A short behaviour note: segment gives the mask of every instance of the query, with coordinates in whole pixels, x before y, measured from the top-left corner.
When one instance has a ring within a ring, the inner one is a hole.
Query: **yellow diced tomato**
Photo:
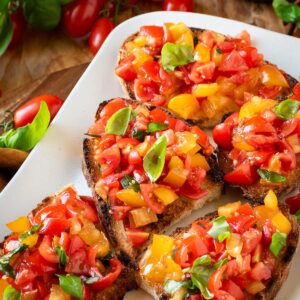
[[[298,133],[291,135],[286,138],[286,140],[292,148],[293,150],[296,154],[300,153],[300,140],[298,134]]]
[[[174,246],[174,242],[173,238],[165,235],[162,235],[154,234],[151,248],[151,257],[160,259],[159,258],[164,255],[170,255],[172,252]]]
[[[141,143],[136,146],[135,148],[141,157],[144,157],[149,149],[150,149],[151,145],[147,142],[145,141]]]
[[[300,119],[300,110],[296,113],[295,118],[296,118]]]
[[[224,55],[223,55],[221,50],[216,46],[214,46],[212,52],[212,60],[215,64],[216,66],[220,66],[222,64],[224,57]]]
[[[265,206],[271,209],[276,210],[278,209],[278,202],[277,197],[273,190],[269,190],[267,194],[264,199],[264,202]]]
[[[272,223],[279,232],[289,234],[289,233],[291,230],[291,224],[287,217],[282,214],[282,212],[277,212],[272,219]]]
[[[134,39],[134,44],[139,47],[144,47],[147,43],[147,38],[144,36],[140,36],[140,35]]]
[[[268,164],[268,170],[278,173],[280,173],[281,169],[281,161],[279,157],[278,153],[277,153],[271,157]]]
[[[117,198],[125,203],[130,206],[135,207],[139,207],[146,206],[145,202],[140,193],[139,192],[135,192],[134,190],[130,188],[131,189],[123,189],[117,192],[116,195]]]
[[[203,101],[201,107],[204,112],[205,110],[205,113],[208,118],[212,118],[216,116],[216,112],[218,113],[238,111],[238,108],[236,104],[232,98],[221,94],[220,93],[216,93],[216,94],[209,96],[208,97],[206,101]]]
[[[241,107],[239,115],[239,121],[240,121],[246,118],[246,119],[254,117],[258,115],[262,112],[266,110],[271,109],[277,105],[279,103],[275,100],[269,99],[264,99],[260,97],[256,96],[253,96],[251,100],[247,102]]]
[[[210,167],[205,157],[199,153],[195,153],[191,158],[191,167],[200,167],[206,171],[209,171],[210,169]]]
[[[240,256],[243,246],[243,242],[240,234],[232,233],[231,233],[229,237],[226,240],[226,248],[228,252],[228,254],[232,256],[232,257],[236,257]]]
[[[103,232],[101,230],[101,239],[97,242],[98,248],[99,246],[97,253],[97,257],[104,257],[109,253],[110,249],[110,245],[108,240]]]
[[[152,61],[153,59],[154,58],[143,51],[143,50],[139,48],[134,48],[132,52],[134,54],[135,58],[135,59],[132,63],[137,72],[139,69],[144,63],[148,61]]]
[[[255,148],[247,143],[243,141],[239,141],[241,142],[233,142],[233,144],[234,148],[241,149],[239,150],[244,150],[248,152],[256,150],[255,149]]]
[[[194,47],[194,38],[193,33],[190,28],[187,27],[184,23],[180,22],[181,23],[169,25],[168,28],[168,29],[171,34],[173,42],[177,44],[190,45],[193,49]]]
[[[205,84],[198,84],[192,88],[192,94],[196,97],[202,98],[203,97],[207,97],[216,94],[216,93],[219,89],[219,85],[216,83],[209,83]]]
[[[102,241],[103,237],[104,234],[99,230],[95,227],[94,223],[86,219],[82,218],[81,219],[82,224],[83,222],[83,226],[78,234],[83,241],[88,245],[93,245],[101,241]]]
[[[268,207],[264,205],[261,205],[259,206],[254,207],[254,211],[257,218],[258,225],[262,227],[266,220],[266,219],[270,219],[270,221],[276,212]]]
[[[145,268],[141,268],[141,273],[145,278],[148,281],[155,283],[164,283],[165,279],[165,266],[161,261],[155,260],[157,261],[149,261]]]
[[[241,201],[239,201],[235,202],[229,203],[218,208],[218,215],[221,216],[230,217],[241,205]]]
[[[181,117],[185,119],[193,119],[197,113],[198,112],[200,111],[200,105],[196,98],[191,94],[179,94],[171,99],[168,103],[168,108],[177,114]]]
[[[206,47],[205,45],[200,42],[201,43],[198,43],[195,49],[195,60],[196,60],[202,63],[206,63],[210,61],[210,48]]]
[[[71,298],[71,296],[64,292],[60,286],[56,284],[53,284],[51,288],[50,297],[49,295],[49,300],[70,300]]]
[[[27,217],[23,216],[22,216],[11,222],[7,223],[7,227],[13,232],[17,233],[21,233],[29,230],[31,226],[29,221]]]
[[[175,262],[171,256],[167,256],[165,260],[166,267],[165,270],[165,279],[168,280],[173,280],[180,281],[182,278],[183,273],[180,265]]]
[[[153,189],[154,196],[155,195],[159,200],[161,202],[165,205],[168,205],[175,201],[177,198],[178,200],[178,195],[173,191],[169,188],[161,186],[158,187]]]
[[[131,42],[127,42],[125,45],[125,49],[130,53],[132,53],[135,48],[136,50],[137,46],[133,41],[129,41]]]
[[[260,281],[253,281],[246,285],[245,290],[250,294],[255,295],[260,292],[264,290],[266,288],[264,284]]]
[[[175,133],[176,147],[176,153],[181,154],[186,154],[197,146],[197,135],[187,131],[183,131],[185,132],[177,132]]]
[[[29,248],[33,248],[36,244],[38,240],[39,236],[40,235],[36,233],[31,235],[30,235],[23,240],[22,243],[23,244],[29,245],[28,246]]]
[[[157,216],[150,208],[146,207],[140,207],[142,208],[137,208],[130,211],[129,212],[128,216],[129,216],[130,227],[137,228],[137,227],[141,227],[158,221]]]
[[[278,70],[278,68],[272,65],[265,65],[260,68],[261,78],[262,83],[267,87],[279,86],[282,87],[289,87],[289,85],[286,79],[282,73],[282,72]]]
[[[184,164],[182,160],[177,156],[172,156],[170,160],[168,165],[169,169],[178,168],[182,168],[182,169],[184,168]]]
[[[196,144],[196,146],[192,148],[192,149],[187,152],[187,154],[191,155],[192,156],[196,154],[201,148],[202,147],[198,144]]]
[[[260,262],[262,253],[263,251],[262,245],[260,244],[258,244],[257,247],[256,247],[251,259],[251,261],[253,264],[256,263]]]
[[[174,168],[169,171],[167,176],[165,177],[163,181],[166,183],[167,183],[174,187],[182,187],[186,180],[188,175],[188,171],[186,169],[178,168]]]
[[[6,280],[2,278],[0,280],[0,299],[4,299],[3,298],[4,291],[9,284],[8,284],[7,280]]]

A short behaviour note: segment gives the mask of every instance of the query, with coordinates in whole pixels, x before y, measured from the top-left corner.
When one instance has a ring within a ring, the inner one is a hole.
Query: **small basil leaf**
[[[300,223],[300,210],[298,210],[295,214],[296,217],[298,222]]]
[[[32,27],[43,30],[50,30],[54,28],[59,24],[61,17],[61,5],[60,0],[23,0],[23,10],[26,20]]]
[[[226,220],[226,217],[224,216],[220,216],[213,221],[213,225],[211,229],[208,232],[209,235],[216,239],[220,242],[222,242],[227,238],[228,238],[231,232],[231,229],[229,225]]]
[[[208,255],[204,255],[202,256],[197,258],[193,263],[193,267],[195,267],[199,265],[201,265],[205,266],[210,265],[212,261],[210,256]]]
[[[41,225],[41,224],[33,226],[32,226],[30,230],[27,231],[20,235],[19,240],[22,241],[29,236],[35,233],[40,229]]]
[[[0,5],[0,12],[7,11],[8,9],[8,5],[10,1],[11,0],[1,0]]]
[[[147,131],[148,133],[160,131],[164,130],[164,129],[168,128],[168,125],[163,123],[151,122],[148,124]]]
[[[79,276],[71,275],[67,274],[69,275],[57,275],[59,278],[59,283],[62,289],[68,294],[78,299],[83,300],[83,284]]]
[[[0,56],[6,51],[7,47],[8,47],[13,35],[13,27],[7,10],[5,11],[0,12]]]
[[[204,299],[211,299],[215,296],[209,291],[208,286],[208,282],[213,272],[213,270],[209,268],[202,266],[198,266],[195,268],[190,272],[191,279],[193,284],[200,290],[202,295]]]
[[[284,233],[275,232],[272,236],[272,240],[270,246],[270,250],[275,256],[279,256],[278,255],[281,251],[286,245],[286,238],[288,236]]]
[[[165,136],[161,136],[156,141],[151,147],[146,154],[143,160],[143,167],[148,176],[152,182],[155,182],[160,176],[163,170],[165,163],[165,159],[167,144],[167,140]]]
[[[184,281],[167,280],[164,285],[164,291],[168,294],[172,296],[174,296],[177,290],[184,286]]]
[[[106,133],[110,134],[119,135],[124,135],[126,131],[131,118],[132,113],[132,109],[130,107],[126,107],[119,110],[112,115],[109,119],[106,125],[105,129]]]
[[[177,66],[181,66],[185,65],[194,61],[194,57],[192,47],[188,45],[183,45],[171,43],[166,43],[163,47],[161,53],[162,65],[165,70],[170,71],[174,71]]]
[[[121,184],[124,189],[132,188],[135,192],[140,192],[140,187],[137,181],[132,177],[128,175],[124,175],[124,176],[120,181]]]
[[[300,102],[295,100],[288,99],[279,103],[275,108],[275,114],[280,118],[283,120],[289,120],[293,118],[298,111],[300,104]]]
[[[11,265],[10,264],[10,259],[16,254],[22,252],[29,247],[25,244],[21,244],[21,245],[12,251],[4,255],[0,258],[0,272],[4,273],[3,274],[11,277],[14,278],[15,274],[15,273]]]
[[[273,183],[277,183],[286,182],[286,177],[283,176],[278,173],[264,169],[258,169],[257,172],[260,176],[263,179]]]
[[[226,258],[224,259],[223,259],[214,264],[213,267],[215,269],[217,269],[224,265],[228,262],[228,259]]]
[[[273,7],[277,16],[287,23],[298,23],[300,22],[300,7],[296,4],[289,2],[285,0],[273,0]]]
[[[68,261],[68,257],[65,251],[61,245],[55,245],[55,251],[57,255],[59,258],[59,268],[62,269],[65,267]]]
[[[3,295],[2,300],[20,300],[21,298],[21,292],[19,292],[10,285],[8,285],[5,289]]]
[[[43,101],[42,101],[38,112],[31,124],[21,127],[15,130],[11,130],[5,133],[4,135],[0,136],[0,143],[3,142],[6,148],[10,148],[22,150],[27,151],[31,150],[41,139],[47,130],[50,120],[50,113],[47,104]]]
[[[143,141],[146,135],[147,135],[146,131],[144,131],[134,128],[132,132],[132,137],[138,139],[139,141]]]

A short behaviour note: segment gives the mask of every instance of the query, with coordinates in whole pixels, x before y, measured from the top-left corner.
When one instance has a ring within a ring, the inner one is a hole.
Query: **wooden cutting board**
[[[62,99],[65,100],[81,76],[89,64],[82,64],[77,66],[68,68],[48,75],[10,92],[6,93],[5,97],[2,97],[0,103],[0,112],[10,111],[12,112],[18,107],[29,99],[39,95],[46,94],[51,94],[56,95]],[[15,170],[8,168],[4,168],[0,166],[0,192],[5,186],[15,173]],[[10,116],[7,114],[2,113],[0,117],[0,123],[2,123],[9,120]]]

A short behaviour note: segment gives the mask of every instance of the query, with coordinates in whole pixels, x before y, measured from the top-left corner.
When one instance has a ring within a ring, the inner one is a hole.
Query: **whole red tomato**
[[[56,96],[50,95],[43,95],[34,98],[30,100],[21,106],[15,111],[14,116],[14,122],[15,128],[18,128],[26,125],[32,122],[39,110],[41,101],[45,101],[47,103],[49,111],[50,111],[51,121],[55,116],[61,107],[63,103],[63,100]]]
[[[90,31],[98,16],[99,11],[104,7],[106,0],[76,0],[68,5],[64,13],[63,19],[64,25],[68,34],[72,37],[81,37],[85,35]]]
[[[113,29],[114,28],[114,24],[110,19],[106,18],[101,18],[97,20],[92,29],[91,32],[89,39],[89,45],[90,49],[94,55],[96,54],[102,45],[109,34]]]
[[[181,11],[192,12],[193,10],[193,0],[164,0],[163,3],[163,10],[170,11]]]
[[[9,48],[12,48],[16,46],[21,40],[23,36],[26,29],[26,24],[25,19],[21,10],[19,9],[17,12],[9,16],[13,27],[13,35],[9,45]]]

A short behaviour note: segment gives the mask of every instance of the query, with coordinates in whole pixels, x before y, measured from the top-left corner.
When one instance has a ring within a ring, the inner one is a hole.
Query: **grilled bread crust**
[[[234,112],[230,109],[217,113],[216,113],[213,118],[208,118],[200,120],[194,121],[197,125],[203,128],[210,128],[218,124],[221,120],[224,114]],[[282,100],[286,99],[292,94],[292,90],[294,86],[298,81],[294,78],[288,74],[281,70],[287,81],[290,87],[286,88],[283,88],[280,94],[277,98],[278,100]],[[133,81],[127,82],[118,76],[120,81],[122,88],[126,95],[128,97],[132,99],[136,99],[134,91],[134,85]],[[119,50],[118,63],[129,54],[125,47],[126,43],[134,40],[138,35],[138,33],[135,33],[127,38],[124,42]],[[202,32],[206,30],[203,29],[191,28],[195,36],[199,37]],[[224,39],[227,39],[226,35]],[[269,62],[264,62],[269,64]]]
[[[272,278],[268,281],[267,280],[266,289],[255,296],[247,295],[246,299],[257,300],[273,300],[284,282],[287,279],[293,258],[296,252],[299,236],[299,226],[296,217],[290,214],[286,206],[280,204],[280,208],[284,215],[288,218],[292,225],[292,229],[287,239],[287,246],[283,253],[280,254],[280,258],[277,262],[274,270],[272,274]],[[156,299],[161,300],[166,300],[171,298],[163,291],[163,286],[160,284],[152,284],[144,280],[140,274],[136,271],[136,276],[139,287],[146,291],[150,294]],[[171,236],[177,239],[182,237],[190,228],[190,226],[185,227],[176,229]],[[199,219],[210,221],[218,216],[216,211],[208,214],[204,217]],[[261,201],[257,201],[255,205],[261,204]]]
[[[91,138],[86,138],[83,142],[83,158],[82,162],[83,172],[90,188],[92,189],[93,195],[97,203],[97,208],[104,228],[113,246],[117,251],[121,260],[126,264],[128,264],[133,267],[136,267],[136,258],[143,250],[147,245],[145,247],[141,247],[137,250],[132,247],[127,238],[123,221],[116,221],[113,217],[109,203],[100,197],[95,190],[95,185],[100,177],[99,169],[94,159],[93,159],[95,150],[94,143],[95,139]],[[163,214],[158,216],[159,222],[149,225],[144,229],[150,233],[160,233],[173,224],[177,223],[183,218],[191,213],[192,211],[202,207],[207,202],[212,201],[220,196],[223,184],[222,179],[222,175],[218,170],[216,157],[214,154],[209,160],[211,168],[203,184],[203,188],[208,191],[208,194],[200,200],[189,200],[181,198],[175,201],[167,207]],[[100,113],[103,108],[109,101],[104,101],[99,106],[99,108],[96,114],[96,120],[100,118]],[[161,108],[169,115],[173,117],[175,116],[164,108]],[[150,110],[156,107],[144,103]],[[128,103],[137,103],[133,100],[126,100]]]
[[[287,194],[300,186],[299,175],[300,177],[300,157],[299,153],[296,157],[296,168],[288,172],[286,176],[287,179],[286,182],[277,184],[267,183],[261,183],[258,181],[252,185],[238,186],[242,191],[244,197],[250,200],[260,199],[264,197],[270,189],[273,189],[277,196]],[[220,149],[218,149],[218,160],[220,169],[226,174],[232,171],[232,160],[228,158],[229,151]]]
[[[135,280],[134,273],[131,269],[126,266],[124,266],[119,276],[114,283],[110,286],[98,292],[91,292],[91,300],[122,300],[127,291],[132,290],[138,288]],[[52,202],[54,196],[47,197],[36,206],[36,208],[32,210],[33,217],[39,210],[48,205]],[[0,256],[4,255],[3,250],[4,242],[8,235],[1,244],[0,242]],[[103,230],[101,222],[97,226],[98,229]]]

